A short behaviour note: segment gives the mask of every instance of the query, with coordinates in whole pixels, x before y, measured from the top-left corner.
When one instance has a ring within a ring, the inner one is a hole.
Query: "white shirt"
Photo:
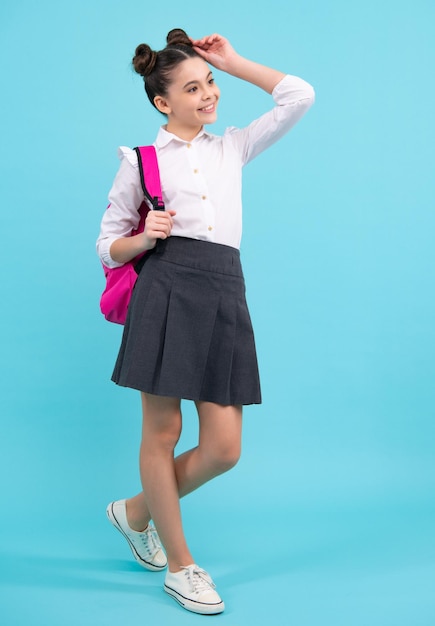
[[[204,240],[239,248],[242,234],[242,167],[284,135],[303,115],[314,101],[314,90],[308,83],[298,77],[287,75],[275,87],[272,94],[276,106],[243,129],[227,128],[223,136],[216,136],[203,129],[192,141],[188,142],[160,127],[155,143],[165,207],[177,211],[173,221],[172,235]],[[118,151],[121,164],[109,194],[109,206],[102,219],[100,235],[97,241],[97,251],[103,263],[111,268],[121,266],[110,257],[110,247],[115,240],[130,235],[132,229],[137,227],[139,219],[138,209],[144,198],[141,186],[136,153],[129,148],[120,147]]]

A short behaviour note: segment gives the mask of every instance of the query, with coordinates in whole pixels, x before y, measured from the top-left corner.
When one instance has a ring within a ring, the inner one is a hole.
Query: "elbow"
[[[315,92],[314,88],[311,85],[310,87],[310,98],[311,104],[314,104],[316,95]]]
[[[304,96],[300,99],[306,103],[307,108],[309,108],[314,104],[315,100],[315,91],[313,87],[307,83],[307,87],[306,87]]]
[[[112,258],[111,253],[111,245],[113,241],[106,239],[99,239],[96,244],[97,254],[102,264],[111,269],[119,267],[123,265],[123,263],[118,262]]]
[[[307,84],[303,91],[298,99],[298,106],[302,114],[305,114],[311,107],[315,101],[315,93],[314,89],[311,85]]]

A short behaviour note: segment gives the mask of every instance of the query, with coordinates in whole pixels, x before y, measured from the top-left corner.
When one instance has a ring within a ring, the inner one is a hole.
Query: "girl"
[[[261,402],[254,338],[245,299],[245,289],[239,254],[241,235],[241,167],[284,135],[310,107],[315,96],[312,87],[301,79],[260,65],[239,55],[225,38],[216,34],[193,41],[180,29],[169,32],[165,49],[155,53],[145,43],[138,46],[133,61],[134,68],[144,79],[146,92],[152,105],[166,116],[166,123],[159,131],[155,142],[166,211],[149,211],[143,234],[128,236],[139,220],[137,210],[143,199],[136,153],[128,148],[120,148],[121,165],[110,193],[110,205],[103,218],[97,248],[104,265],[118,267],[145,250],[149,251],[135,286],[112,381],[141,391],[143,415],[143,433],[140,451],[140,473],[143,491],[132,498],[111,503],[106,511],[111,522],[126,537],[136,559],[147,569],[160,571],[168,566],[163,589],[189,611],[206,614],[222,613],[224,605],[210,576],[196,564],[183,535],[179,499],[235,465],[241,452],[242,406]],[[258,86],[273,96],[275,107],[243,129],[229,128],[222,137],[214,135],[204,128],[216,120],[220,93],[209,65]],[[199,418],[199,445],[174,459],[174,450],[181,432],[180,399],[194,400]]]

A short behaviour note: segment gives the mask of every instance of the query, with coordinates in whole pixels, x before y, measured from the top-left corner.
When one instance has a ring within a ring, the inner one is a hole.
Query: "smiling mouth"
[[[215,108],[215,103],[214,103],[200,109],[198,110],[202,112],[209,113],[214,112]]]

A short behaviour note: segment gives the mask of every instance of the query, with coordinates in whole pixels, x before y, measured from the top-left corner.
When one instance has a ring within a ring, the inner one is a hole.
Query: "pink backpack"
[[[100,310],[108,321],[124,325],[127,315],[127,311],[131,296],[138,274],[135,267],[138,262],[146,253],[145,251],[120,267],[111,269],[102,264],[106,279],[106,285],[100,300]],[[138,160],[141,183],[144,194],[154,210],[165,210],[162,196],[156,151],[152,145],[143,147],[135,148]],[[149,204],[144,200],[138,209],[140,220],[137,228],[131,231],[131,235],[135,235],[144,231],[145,220],[150,208]]]

